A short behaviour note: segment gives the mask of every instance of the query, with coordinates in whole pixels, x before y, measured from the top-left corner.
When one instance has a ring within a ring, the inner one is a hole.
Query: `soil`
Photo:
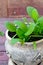
[[[14,32],[10,32],[9,30],[8,34],[11,38],[17,33]],[[17,34],[15,37],[16,38],[18,38]]]
[[[41,39],[43,39],[43,37],[31,37],[28,42],[37,41]]]
[[[26,42],[38,41],[38,40],[43,39],[43,37],[32,37]],[[14,32],[10,32],[9,30],[8,34],[11,38],[17,33]],[[16,38],[18,38],[17,34],[15,37]]]

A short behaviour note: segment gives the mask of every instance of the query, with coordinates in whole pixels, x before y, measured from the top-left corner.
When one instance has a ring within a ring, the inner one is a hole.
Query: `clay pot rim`
[[[10,41],[11,39],[12,38],[8,35],[8,31],[10,30],[6,30],[5,37],[6,35],[6,39]],[[32,44],[34,43],[32,42],[25,42],[25,44],[33,45]],[[43,42],[43,39],[39,40],[35,42],[38,43]]]

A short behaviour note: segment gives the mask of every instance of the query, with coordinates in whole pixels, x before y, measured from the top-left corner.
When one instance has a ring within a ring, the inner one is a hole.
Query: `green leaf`
[[[41,32],[39,31],[43,32],[43,16],[41,17],[37,20],[37,23],[39,24],[37,24],[40,30],[38,31]]]
[[[15,19],[14,24],[24,31],[25,33],[27,31],[27,27],[25,23],[18,20],[16,20]]]
[[[31,34],[34,30],[36,25],[35,26],[35,22],[34,24],[33,22],[29,25],[28,30],[25,34],[25,36],[27,36]]]
[[[29,5],[26,9],[29,16],[32,16],[32,11],[34,8],[30,6]]]
[[[37,48],[37,45],[35,41],[33,43],[34,50],[38,49]]]
[[[24,32],[19,28],[16,29],[16,35],[17,33],[18,37],[23,39],[24,37]]]
[[[35,23],[36,21],[37,23],[37,20],[39,17],[38,11],[35,9],[32,11],[32,17]]]
[[[8,30],[12,32],[15,32],[16,30],[16,28],[14,24],[10,22],[6,22],[5,25]]]
[[[12,37],[11,41],[10,42],[11,45],[13,45],[19,42],[20,42],[21,45],[24,45],[25,39],[21,39]]]
[[[36,26],[33,32],[34,35],[40,35],[41,31],[40,26],[36,25]]]
[[[38,25],[41,25],[39,26],[43,28],[43,16],[41,17],[37,20]]]
[[[36,9],[33,7],[29,6],[28,8],[27,6],[27,12],[29,16],[33,18],[34,22],[37,22],[37,20],[39,17],[39,15],[37,9]]]
[[[0,36],[4,36],[4,34],[1,30],[0,32]]]
[[[20,41],[19,40],[18,38],[12,38],[10,42],[10,44],[14,45],[15,44]]]

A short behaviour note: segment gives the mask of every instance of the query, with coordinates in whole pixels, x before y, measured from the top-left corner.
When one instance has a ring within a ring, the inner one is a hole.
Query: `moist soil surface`
[[[38,40],[43,39],[43,37],[32,37],[26,42],[38,41]],[[10,32],[9,30],[8,34],[11,38],[17,33],[14,32]],[[17,34],[15,37],[16,38],[18,38]]]

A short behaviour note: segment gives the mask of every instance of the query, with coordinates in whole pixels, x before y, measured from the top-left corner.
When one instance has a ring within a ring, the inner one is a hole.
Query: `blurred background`
[[[26,12],[26,7],[28,6],[32,6],[36,8],[38,8],[36,9],[40,12],[39,13],[41,17],[43,14],[43,0],[0,0],[0,31],[3,31],[5,34],[6,29],[4,24],[5,24],[6,21],[13,21],[15,19],[20,19],[25,16],[28,17],[29,17]],[[5,40],[6,40],[5,36],[1,37],[0,35],[0,65],[8,65],[8,58],[6,54],[5,46],[4,43],[5,45]]]
[[[7,18],[12,17],[16,17],[27,16],[26,9],[27,6],[30,5],[28,6],[33,6],[37,8],[41,16],[42,14],[43,16],[43,0],[0,0],[0,19],[2,17],[3,19],[3,17]]]

